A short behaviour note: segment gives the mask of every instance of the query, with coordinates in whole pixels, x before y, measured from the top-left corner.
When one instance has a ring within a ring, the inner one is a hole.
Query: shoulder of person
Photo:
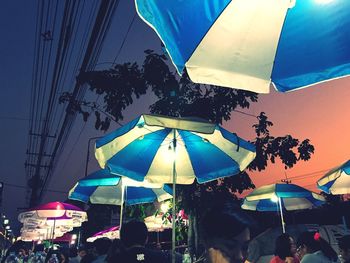
[[[294,257],[287,257],[285,260],[286,263],[300,263],[299,259],[298,258],[293,256]]]
[[[281,262],[281,259],[277,256],[275,255],[270,261],[270,263],[277,263]]]
[[[154,260],[159,260],[156,262],[160,261],[158,262],[164,262],[166,263],[169,257],[168,258],[167,254],[161,251],[149,249],[145,249],[144,253],[149,257],[153,259]]]
[[[318,262],[318,260],[320,257],[320,255],[314,254],[306,254],[306,256],[305,254],[300,262],[301,263],[309,263]]]

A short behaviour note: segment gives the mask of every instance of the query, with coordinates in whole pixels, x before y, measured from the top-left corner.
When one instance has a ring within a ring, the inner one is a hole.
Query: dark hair
[[[86,254],[81,260],[80,263],[92,263],[95,259],[94,255],[90,253]]]
[[[73,258],[77,256],[78,254],[78,249],[74,246],[72,247],[70,247],[69,250],[69,257]]]
[[[239,261],[238,254],[241,250],[242,244],[234,238],[241,233],[251,225],[247,217],[242,210],[225,211],[224,212],[219,209],[213,209],[205,214],[200,222],[200,226],[202,234],[204,245],[207,249],[212,248],[219,250],[230,262],[234,262]]]
[[[65,260],[65,263],[69,263],[70,259],[69,258],[69,251],[70,253],[69,249],[61,249],[60,258],[59,257],[59,262],[62,262],[62,258],[61,257],[63,256]]]
[[[338,245],[340,249],[350,249],[350,235],[346,235],[344,236],[339,239],[338,240]]]
[[[1,262],[5,262],[5,260],[13,251],[16,255],[17,254],[20,252],[18,251],[22,249],[26,250],[26,243],[24,241],[20,240],[19,240],[15,242],[11,245],[11,246],[7,251],[4,258],[3,258]]]
[[[120,238],[123,244],[126,248],[128,248],[134,245],[139,245],[144,246],[146,243],[148,235],[148,231],[147,227],[144,222],[136,221],[137,220],[132,220],[122,225],[120,233]]]
[[[44,248],[44,244],[37,244],[34,248],[33,252],[35,253],[38,252],[43,252],[45,247]]]
[[[56,255],[59,262],[63,261],[61,259],[61,251],[59,250],[50,249],[46,256],[45,261],[45,263],[47,263],[50,259],[53,256],[51,255]]]
[[[323,238],[319,236],[318,232],[304,232],[300,234],[297,244],[298,247],[302,246],[306,246],[307,248],[313,252],[315,252],[319,250],[329,259],[335,261],[338,259],[337,254],[327,241],[323,239]]]
[[[120,239],[114,239],[111,244],[109,248],[109,251],[107,252],[107,256],[105,260],[107,262],[114,263],[119,261],[115,259],[119,257],[117,256],[120,255],[123,251],[123,247],[121,243]]]
[[[102,255],[107,254],[108,251],[111,244],[111,241],[109,239],[105,238],[100,238],[102,239],[96,239],[93,243],[94,246],[98,255]]]
[[[287,234],[282,234],[276,238],[275,245],[275,250],[274,254],[283,260],[287,259],[285,258],[288,257],[293,257],[293,255],[291,251],[291,242],[290,240],[291,238],[292,237]]]
[[[86,251],[87,253],[88,249],[85,245],[81,245],[83,246],[78,247],[78,252],[85,251]]]

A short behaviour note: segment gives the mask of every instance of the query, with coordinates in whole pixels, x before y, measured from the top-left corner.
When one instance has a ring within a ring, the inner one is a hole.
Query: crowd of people
[[[21,262],[36,263],[171,263],[171,252],[147,248],[148,231],[146,225],[139,221],[130,221],[122,226],[119,239],[112,241],[108,239],[96,239],[91,246],[83,246],[78,248],[45,250],[43,245],[37,245],[33,251],[26,250],[23,241],[16,242],[8,251],[2,262],[7,263],[17,263]],[[250,230],[254,228],[254,221],[240,210],[223,209],[211,211],[201,218],[200,236],[203,244],[203,254],[194,262],[217,263],[257,263],[256,259],[252,256],[255,252],[250,241]],[[268,243],[275,242],[275,254],[269,263],[333,263],[337,262],[350,263],[350,235],[343,236],[338,242],[339,252],[335,251],[318,232],[307,232],[301,233],[295,240],[291,235],[283,234],[272,240]],[[176,254],[176,263],[186,262],[181,254]]]

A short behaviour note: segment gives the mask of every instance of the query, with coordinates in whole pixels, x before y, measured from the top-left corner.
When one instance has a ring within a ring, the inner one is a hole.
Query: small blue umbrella
[[[170,187],[166,185],[157,184],[145,182],[138,182],[128,178],[110,174],[109,169],[102,169],[78,181],[74,187],[69,192],[68,199],[77,200],[86,203],[116,205],[121,205],[121,211],[120,220],[122,224],[122,218],[123,204],[128,205],[133,205],[153,202],[156,200],[160,202],[172,198],[172,191]]]
[[[137,181],[145,181],[164,184],[173,183],[173,215],[176,215],[175,204],[175,184],[192,184],[195,179],[200,183],[204,183],[223,177],[235,175],[244,170],[255,157],[255,146],[219,126],[202,120],[184,119],[144,114],[115,131],[96,141],[95,156],[102,168],[108,167],[112,173],[125,176]],[[175,250],[175,220],[172,220],[173,259]]]
[[[317,184],[318,188],[325,192],[329,194],[336,194],[334,195],[343,194],[349,194],[350,192],[350,160],[349,160],[343,164],[342,165],[331,170],[324,176],[320,179],[318,180]]]
[[[81,201],[86,203],[90,202],[94,204],[123,205],[124,201],[126,205],[133,205],[154,202],[156,199],[160,202],[172,198],[172,191],[170,187],[166,185],[153,184],[153,189],[149,184],[149,187],[142,187],[140,182],[131,183],[131,179],[115,176],[117,183],[108,185],[107,184],[91,186],[84,186],[89,177],[87,177],[79,181],[69,192],[69,199]]]
[[[268,93],[271,82],[280,91],[284,92],[302,88],[326,81],[350,75],[350,0],[214,0],[193,0],[189,1],[179,0],[166,1],[162,0],[136,0],[136,8],[139,15],[148,25],[154,29],[163,42],[168,53],[177,70],[180,74],[186,69],[192,81],[199,83],[211,84],[263,93]]]
[[[283,210],[291,211],[292,210],[311,209],[322,205],[325,203],[325,199],[320,195],[312,192],[306,189],[294,184],[273,184],[260,187],[255,190],[245,197],[244,201],[241,207],[246,210],[261,211],[279,211],[281,218],[283,233],[285,232],[285,225],[283,215]]]

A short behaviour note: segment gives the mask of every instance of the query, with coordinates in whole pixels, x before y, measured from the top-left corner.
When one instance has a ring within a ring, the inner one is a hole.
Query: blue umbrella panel
[[[331,170],[324,176],[320,179],[318,180],[317,184],[318,188],[325,192],[329,194],[349,194],[350,192],[350,160],[349,160],[343,164],[342,165]]]
[[[266,185],[253,190],[250,194],[246,196],[242,205],[242,208],[247,210],[266,211],[279,211],[280,213],[283,233],[285,233],[285,224],[283,214],[283,210],[293,210],[308,209],[316,207],[321,205],[325,203],[325,199],[320,195],[312,192],[306,189],[294,184],[284,184],[280,183],[276,184]]]
[[[116,177],[119,178],[117,185],[106,185],[84,186],[86,179],[83,179],[84,183],[79,182],[70,190],[69,195],[69,199],[77,200],[86,203],[99,204],[118,205],[122,206],[124,201],[126,205],[133,205],[137,204],[150,203],[156,201],[160,202],[172,198],[172,191],[170,187],[166,185],[158,188],[151,188],[132,186],[128,186],[128,183],[122,183],[123,179],[124,178]]]
[[[253,91],[260,93],[268,93],[272,83],[278,91],[286,92],[310,86],[322,82],[350,75],[350,0],[239,0],[193,0],[189,1],[177,0],[168,1],[160,0],[135,0],[136,8],[139,15],[148,25],[154,29],[162,41],[173,63],[180,74],[186,69],[192,81],[199,83],[210,84]]]
[[[235,175],[244,170],[256,156],[255,147],[250,143],[219,126],[206,122],[193,121],[188,119],[183,119],[144,114],[122,127],[100,139],[96,143],[95,156],[102,168],[109,168],[112,174],[125,176],[137,181],[147,181],[153,183],[173,183],[173,176],[176,171],[176,184],[192,184],[196,178],[199,183],[204,183],[223,177]]]

